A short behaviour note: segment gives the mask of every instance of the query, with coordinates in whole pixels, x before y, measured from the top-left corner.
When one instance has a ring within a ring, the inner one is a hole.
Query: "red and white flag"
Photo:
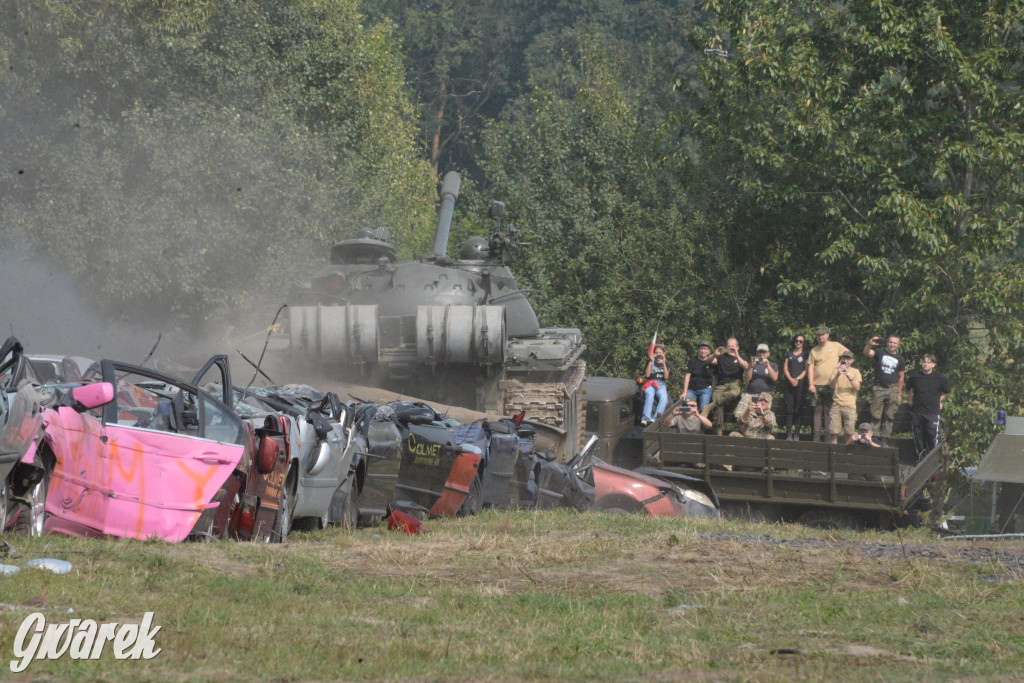
[[[649,348],[648,355],[653,357],[655,347],[657,340],[657,330],[653,336]]]

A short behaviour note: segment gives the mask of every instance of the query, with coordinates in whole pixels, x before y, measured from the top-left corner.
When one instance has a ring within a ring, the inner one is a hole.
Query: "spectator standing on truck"
[[[773,432],[777,425],[776,417],[771,409],[772,394],[768,391],[755,397],[749,402],[747,407],[742,414],[738,416],[740,432],[730,432],[730,436],[739,436],[749,438],[774,439]]]
[[[697,401],[699,410],[703,410],[706,405],[710,403],[713,389],[712,382],[714,376],[711,361],[711,344],[707,341],[699,341],[697,355],[690,359],[685,369],[683,392],[680,398],[692,398]]]
[[[702,434],[704,430],[712,427],[711,421],[699,412],[697,400],[688,397],[683,406],[677,406],[663,419],[665,428],[674,429],[683,434]]]
[[[748,358],[739,352],[739,346],[737,338],[729,338],[724,347],[718,347],[712,356],[711,363],[715,369],[716,383],[713,390],[711,403],[706,406],[702,412],[706,417],[714,410],[714,424],[717,434],[721,435],[724,422],[725,409],[730,408],[739,400],[741,393],[741,378],[750,364]]]
[[[663,344],[655,344],[644,373],[642,388],[645,398],[642,420],[642,425],[647,425],[662,414],[668,406],[667,382],[669,378],[670,369],[665,357],[665,348]],[[658,400],[657,407],[652,415],[652,409],[656,396]]]
[[[741,397],[734,414],[738,419],[752,399],[763,393],[772,394],[774,382],[778,379],[778,365],[769,359],[770,351],[768,344],[762,343],[757,346],[755,355],[745,372],[744,379],[747,384],[747,389]]]
[[[879,434],[881,445],[887,445],[887,439],[892,436],[892,428],[903,394],[905,374],[905,359],[898,351],[901,339],[896,335],[888,335],[885,349],[880,349],[880,337],[873,337],[868,340],[863,350],[863,355],[874,359],[874,383],[871,394],[870,411],[874,428]]]
[[[857,432],[856,421],[857,417],[856,398],[862,382],[862,377],[860,371],[852,366],[855,356],[851,351],[847,350],[841,353],[839,362],[834,371],[829,384],[833,394],[833,405],[831,410],[829,431],[831,443],[837,444],[839,436],[847,437],[851,436]]]
[[[808,353],[808,389],[811,394],[811,402],[814,407],[812,440],[816,440],[820,431],[822,441],[828,441],[827,431],[830,425],[830,410],[832,406],[832,392],[830,381],[838,364],[841,353],[850,351],[844,345],[830,340],[830,329],[824,325],[815,328],[816,344]]]
[[[786,410],[786,440],[798,440],[805,398],[807,391],[807,369],[808,351],[806,347],[806,337],[802,334],[795,334],[792,340],[790,350],[785,356],[783,366],[783,373],[786,381],[783,385],[783,393]]]
[[[934,448],[938,441],[939,427],[939,416],[943,402],[951,390],[947,379],[935,371],[937,360],[933,354],[928,353],[923,356],[921,362],[921,372],[910,377],[907,382],[908,401],[911,406],[911,427],[918,459]]]

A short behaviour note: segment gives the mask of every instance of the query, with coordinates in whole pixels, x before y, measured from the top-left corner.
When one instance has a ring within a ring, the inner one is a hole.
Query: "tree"
[[[851,345],[878,331],[902,332],[910,356],[933,351],[957,388],[945,412],[957,456],[975,458],[991,432],[991,413],[997,408],[1021,409],[1018,361],[1024,352],[1022,234],[1024,122],[1020,105],[1024,42],[1024,5],[1018,2],[967,5],[942,1],[853,3],[751,1],[738,3],[710,1],[714,22],[696,41],[698,49],[727,49],[729,57],[707,56],[700,88],[690,94],[700,106],[682,116],[701,145],[702,166],[719,171],[699,194],[723,209],[717,217],[729,237],[731,265],[756,287],[754,296],[786,302],[781,311],[802,312],[782,323],[774,307],[761,320],[767,329],[831,322]]]
[[[485,181],[476,164],[482,155],[478,136],[489,120],[497,119],[506,108],[529,89],[560,73],[564,46],[573,44],[580,31],[601,35],[602,41],[636,66],[649,60],[652,52],[673,66],[688,56],[686,38],[693,21],[692,0],[575,0],[571,2],[539,2],[535,0],[443,0],[421,4],[406,0],[363,2],[363,11],[372,18],[392,21],[402,42],[408,80],[421,107],[420,130],[421,143],[436,172],[454,168],[465,169],[478,181]]]
[[[657,91],[647,75],[630,70],[627,63],[601,37],[583,33],[567,48],[562,66],[557,88],[538,87],[516,102],[503,120],[493,123],[483,135],[485,155],[482,163],[491,184],[488,191],[506,200],[529,243],[527,257],[516,264],[517,273],[532,290],[543,325],[580,327],[588,341],[592,373],[627,376],[635,372],[658,325],[676,359],[681,359],[699,333],[708,333],[712,306],[697,273],[715,273],[715,245],[701,241],[692,226],[701,223],[685,193],[676,184],[677,160],[663,153],[657,117],[651,118],[649,93]]]
[[[127,0],[115,3],[0,3],[5,18],[0,45],[8,67],[0,79],[0,149],[7,164],[0,185],[1,232],[8,245],[17,239],[46,252],[69,270],[108,312],[160,322],[200,323],[219,309],[240,309],[258,299],[284,300],[286,287],[314,263],[323,262],[330,243],[362,226],[390,225],[407,255],[429,243],[435,193],[433,176],[415,152],[413,108],[404,91],[404,76],[387,27],[364,28],[354,1],[311,2],[179,3]]]

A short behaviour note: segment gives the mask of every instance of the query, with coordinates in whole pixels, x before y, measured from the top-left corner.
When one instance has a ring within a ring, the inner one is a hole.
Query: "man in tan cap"
[[[821,431],[821,440],[826,442],[829,438],[822,429],[827,431],[829,427],[829,415],[832,404],[832,391],[829,383],[839,362],[840,354],[850,351],[844,345],[830,340],[830,331],[828,327],[820,326],[815,329],[816,345],[811,350],[808,356],[808,389],[811,395],[811,403],[814,407],[812,440],[816,439]]]
[[[776,417],[771,409],[772,394],[768,391],[756,396],[756,400],[751,400],[744,413],[738,416],[740,432],[731,432],[730,436],[735,436],[751,438],[774,439],[773,431],[777,425]]]

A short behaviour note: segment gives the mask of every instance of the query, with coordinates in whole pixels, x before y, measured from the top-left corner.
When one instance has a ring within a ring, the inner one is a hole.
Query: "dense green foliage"
[[[900,333],[910,359],[932,350],[956,388],[946,407],[947,432],[961,459],[976,458],[991,432],[993,410],[1024,411],[1019,361],[1024,355],[1023,168],[1024,1],[965,4],[945,1],[852,3],[761,0],[536,2],[295,0],[228,3],[123,0],[113,3],[0,1],[6,21],[0,29],[0,240],[38,245],[112,307],[200,321],[223,304],[242,304],[263,293],[275,298],[331,241],[363,225],[391,226],[403,255],[425,250],[433,224],[434,171],[461,170],[465,179],[452,239],[490,230],[481,215],[491,197],[504,200],[529,246],[513,267],[530,289],[544,325],[581,327],[593,371],[626,376],[642,368],[647,341],[657,328],[675,362],[682,363],[700,337],[739,336],[744,351],[765,340],[779,357],[791,332],[829,323],[834,337],[856,351],[874,334]]]
[[[566,72],[551,85],[540,84],[503,119],[484,133],[485,171],[495,193],[509,200],[532,243],[517,273],[535,289],[534,300],[547,324],[570,323],[582,329],[591,347],[592,373],[628,376],[636,370],[637,351],[645,349],[658,320],[671,349],[684,354],[681,342],[710,332],[707,321],[718,307],[704,296],[700,277],[716,272],[721,262],[716,243],[704,240],[694,227],[699,218],[685,193],[678,192],[677,177],[687,171],[685,161],[665,155],[649,94],[657,91],[657,84],[640,70],[629,71],[592,34],[579,35],[574,60],[562,65]]]
[[[985,444],[994,407],[1020,406],[1021,380],[1016,361],[1024,356],[1024,261],[1022,255],[1024,116],[1021,107],[1024,30],[1022,3],[997,3],[981,6],[947,2],[850,4],[753,2],[745,3],[709,2],[716,18],[696,42],[710,48],[727,47],[729,59],[709,59],[703,68],[696,115],[681,117],[704,148],[703,163],[726,171],[715,182],[703,184],[701,195],[722,209],[713,225],[730,237],[731,268],[752,285],[747,312],[758,317],[766,335],[824,322],[835,326],[838,338],[858,350],[872,334],[900,333],[909,358],[933,351],[958,390],[946,407],[949,435],[963,453]],[[757,300],[778,303],[755,309]]]
[[[408,78],[421,108],[420,138],[430,162],[442,172],[455,166],[482,175],[480,133],[487,121],[498,117],[521,97],[529,98],[529,90],[542,82],[551,87],[567,75],[562,65],[565,58],[576,60],[580,54],[575,48],[580,31],[600,34],[600,42],[615,49],[618,55],[635,67],[656,58],[658,70],[648,72],[652,76],[693,58],[686,40],[695,22],[692,0],[446,0],[421,4],[407,0],[363,0],[362,9],[370,17],[392,20],[401,39]]]
[[[5,163],[0,181],[1,235],[7,245],[19,240],[42,251],[81,280],[83,287],[126,316],[165,320],[169,311],[179,321],[195,323],[220,307],[235,307],[264,295],[283,300],[282,284],[298,278],[304,265],[319,258],[332,241],[364,225],[391,225],[407,251],[426,242],[433,219],[432,177],[426,164],[417,158],[412,136],[416,120],[404,89],[404,74],[388,30],[365,28],[353,2],[295,2],[187,3],[150,1],[25,3],[10,0],[1,3],[4,73],[0,82],[0,145]]]

